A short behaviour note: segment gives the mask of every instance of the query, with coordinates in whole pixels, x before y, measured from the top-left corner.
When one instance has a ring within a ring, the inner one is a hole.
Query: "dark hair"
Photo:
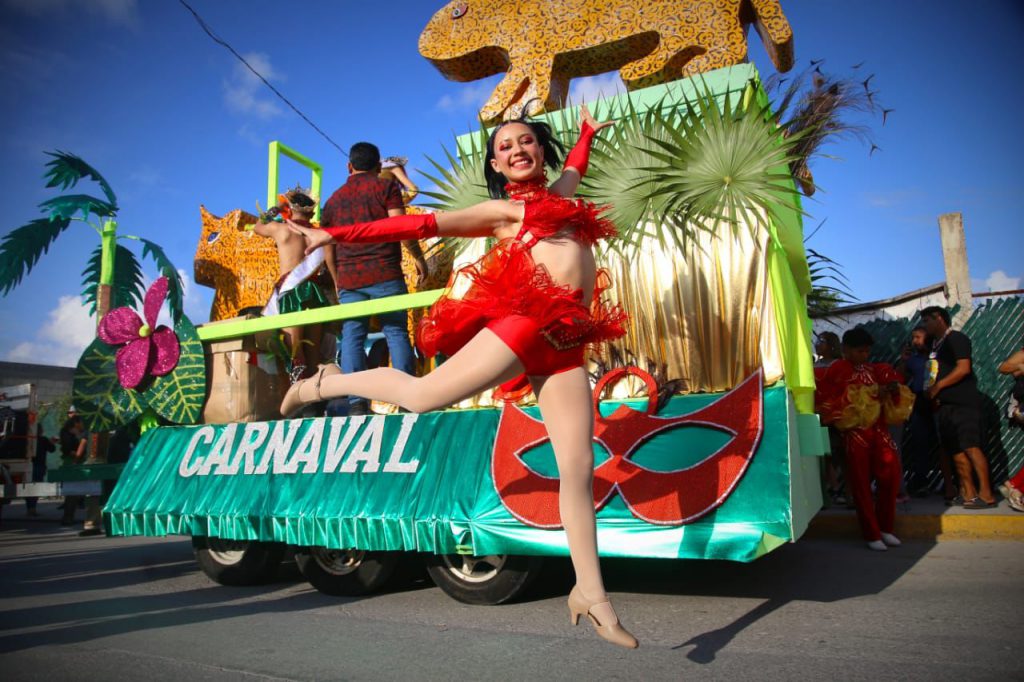
[[[842,343],[844,347],[851,348],[861,348],[873,346],[874,342],[873,338],[867,330],[862,327],[856,327],[845,332],[842,338]]]
[[[351,146],[349,154],[349,162],[356,171],[370,171],[375,170],[380,163],[380,153],[378,147],[369,142],[357,142]]]
[[[923,324],[917,324],[912,328],[911,333],[912,334],[915,332],[921,332],[926,335],[928,334],[927,329]]]
[[[945,322],[946,326],[951,326],[951,317],[949,313],[945,308],[938,306],[930,306],[921,310],[920,316],[923,319],[937,314]]]
[[[829,331],[818,333],[817,337],[819,342],[824,343],[834,352],[838,352],[840,343],[838,335],[836,333]]]
[[[69,431],[76,425],[82,425],[82,418],[78,415],[73,415],[67,417],[61,428],[61,432]]]
[[[489,195],[495,199],[506,198],[505,187],[507,180],[504,175],[494,170],[490,162],[495,158],[494,145],[497,133],[504,127],[510,124],[517,123],[524,124],[530,128],[544,151],[544,165],[557,170],[561,162],[564,148],[560,141],[556,138],[550,125],[544,122],[531,120],[524,114],[518,118],[511,119],[500,124],[494,129],[488,138],[484,163],[484,173]],[[529,106],[524,106],[524,112]]]

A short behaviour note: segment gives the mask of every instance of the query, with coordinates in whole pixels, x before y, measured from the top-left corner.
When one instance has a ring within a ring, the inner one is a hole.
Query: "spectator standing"
[[[851,498],[842,474],[842,462],[844,457],[842,436],[834,426],[827,426],[830,445],[830,455],[824,459],[824,473],[826,492],[832,504],[849,506]],[[815,348],[817,358],[814,363],[816,381],[820,381],[828,367],[834,362],[842,358],[840,340],[837,334],[829,331],[818,333]]]
[[[321,227],[340,227],[404,214],[404,205],[400,188],[396,181],[378,178],[381,168],[380,152],[374,144],[360,142],[351,146],[348,163],[349,177],[346,183],[332,194],[324,206],[321,217]],[[342,241],[325,247],[327,261],[335,281],[340,304],[359,302],[408,293],[401,267],[401,246],[397,243],[347,243]],[[408,334],[407,312],[403,310],[378,315],[394,368],[409,374],[414,374],[414,357]],[[349,373],[366,370],[365,344],[368,331],[369,317],[344,321],[339,348],[342,372]],[[414,257],[421,278],[426,275],[426,265],[418,241],[402,242]],[[366,414],[369,410],[365,397],[349,396],[349,414]]]
[[[59,433],[59,441],[63,466],[81,464],[84,460],[87,442],[85,438],[85,432],[84,425],[80,416],[73,412],[70,412]],[[82,496],[65,496],[61,525],[73,525],[76,511],[82,499]]]
[[[922,321],[933,340],[926,383],[926,394],[937,410],[939,437],[943,448],[951,457],[956,468],[964,500],[963,507],[967,509],[980,509],[996,506],[996,501],[991,488],[988,460],[982,450],[982,426],[981,399],[972,365],[972,349],[970,339],[963,333],[952,329],[950,315],[944,308],[932,306],[922,310]]]
[[[929,362],[930,342],[927,331],[922,323],[912,329],[910,342],[904,352],[898,367],[905,374],[907,385],[917,398],[907,424],[906,452],[911,475],[911,493],[916,496],[927,496],[929,488],[928,476],[935,460],[931,454],[939,448],[938,464],[943,477],[944,495],[947,506],[951,506],[957,494],[950,457],[938,447],[938,436],[932,405],[926,394],[926,383]]]
[[[1024,416],[1021,411],[1024,406],[1024,348],[1017,351],[1004,361],[998,368],[999,372],[1014,377],[1014,383],[1011,396],[1011,406],[1008,417],[1018,424],[1024,424]],[[1010,507],[1017,511],[1024,512],[1024,466],[1021,466],[1014,477],[1009,479],[999,486],[999,490],[1007,500]]]
[[[42,425],[40,423],[37,428],[35,454],[32,463],[32,483],[44,482],[47,470],[47,457],[48,453],[55,451],[56,448],[51,439],[44,434]],[[26,514],[31,517],[39,516],[37,509],[38,497],[25,497],[26,510]]]

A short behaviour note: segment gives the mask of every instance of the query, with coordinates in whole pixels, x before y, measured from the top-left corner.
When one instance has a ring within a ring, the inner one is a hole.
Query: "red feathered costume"
[[[484,327],[490,329],[510,347],[524,366],[525,374],[502,385],[499,395],[508,400],[518,399],[530,389],[525,375],[550,375],[570,370],[583,365],[586,346],[620,337],[625,333],[626,315],[620,307],[602,300],[601,295],[610,285],[608,274],[603,270],[598,272],[590,304],[585,304],[585,291],[554,282],[545,268],[536,264],[531,255],[531,248],[541,239],[572,239],[588,246],[615,234],[614,224],[600,216],[600,210],[588,202],[564,198],[549,191],[542,181],[507,185],[509,200],[525,202],[523,225],[516,237],[501,240],[481,259],[456,271],[449,282],[449,293],[439,299],[420,323],[417,333],[417,344],[427,357],[438,354],[453,355]]]
[[[846,473],[864,539],[869,542],[879,540],[882,532],[893,534],[896,501],[901,475],[896,446],[889,434],[887,424],[905,422],[913,403],[913,396],[900,381],[900,377],[890,365],[882,363],[855,366],[845,359],[835,361],[818,376],[816,399],[817,409],[823,423],[834,425],[843,433],[846,453]],[[902,386],[895,399],[880,389],[894,382]],[[876,494],[872,501],[871,480],[876,481]]]

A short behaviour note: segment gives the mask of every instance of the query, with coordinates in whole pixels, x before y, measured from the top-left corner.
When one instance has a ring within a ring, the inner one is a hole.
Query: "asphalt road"
[[[329,597],[313,590],[286,566],[281,582],[262,587],[230,588],[215,585],[197,570],[187,538],[80,538],[54,522],[22,522],[20,505],[5,508],[0,538],[0,674],[4,680],[229,680],[610,679],[690,679],[997,680],[1024,679],[1021,663],[1024,542],[914,542],[880,555],[848,540],[805,539],[748,565],[718,562],[607,561],[607,582],[621,617],[643,644],[629,652],[603,643],[586,625],[570,628],[564,600],[568,579],[565,562],[555,562],[526,602],[495,607],[472,607],[455,602],[419,574],[385,592],[360,599]]]

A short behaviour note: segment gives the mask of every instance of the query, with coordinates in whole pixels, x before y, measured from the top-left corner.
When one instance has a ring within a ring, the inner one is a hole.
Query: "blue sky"
[[[172,0],[0,0],[0,83],[7,94],[0,140],[3,182],[9,198],[3,234],[38,216],[37,204],[54,194],[43,188],[44,150],[62,149],[83,157],[108,178],[120,199],[119,231],[158,241],[188,277],[200,229],[199,204],[218,214],[265,201],[267,142],[276,138],[324,163],[326,192],[345,181],[344,157],[247,74],[228,52],[211,41],[179,3]],[[1020,161],[1024,153],[1019,127],[1022,96],[1014,77],[1024,26],[1024,5],[1015,0],[960,1],[782,0],[794,32],[797,60],[824,59],[823,69],[849,75],[851,65],[862,62],[883,105],[894,110],[885,126],[875,125],[876,154],[853,140],[826,149],[840,159],[819,159],[811,166],[822,191],[806,204],[811,226],[828,219],[809,245],[841,262],[858,299],[874,301],[943,280],[936,216],[954,210],[964,214],[971,271],[977,290],[1020,288],[1024,271]],[[385,154],[409,155],[413,169],[430,170],[425,156],[438,157],[455,135],[467,131],[496,79],[465,84],[446,81],[417,51],[418,34],[442,0],[394,0],[384,3],[191,0],[213,29],[242,53],[343,148],[360,139],[375,141]],[[80,272],[98,237],[81,224],[64,234],[18,289],[0,300],[0,359],[72,365],[92,333],[79,299]],[[213,292],[191,283],[185,307],[194,321],[206,320]],[[576,98],[616,88],[615,74],[573,83]],[[774,71],[753,31],[750,57],[765,77]],[[286,164],[281,182],[306,181],[307,172]],[[421,187],[430,182],[414,172]]]

